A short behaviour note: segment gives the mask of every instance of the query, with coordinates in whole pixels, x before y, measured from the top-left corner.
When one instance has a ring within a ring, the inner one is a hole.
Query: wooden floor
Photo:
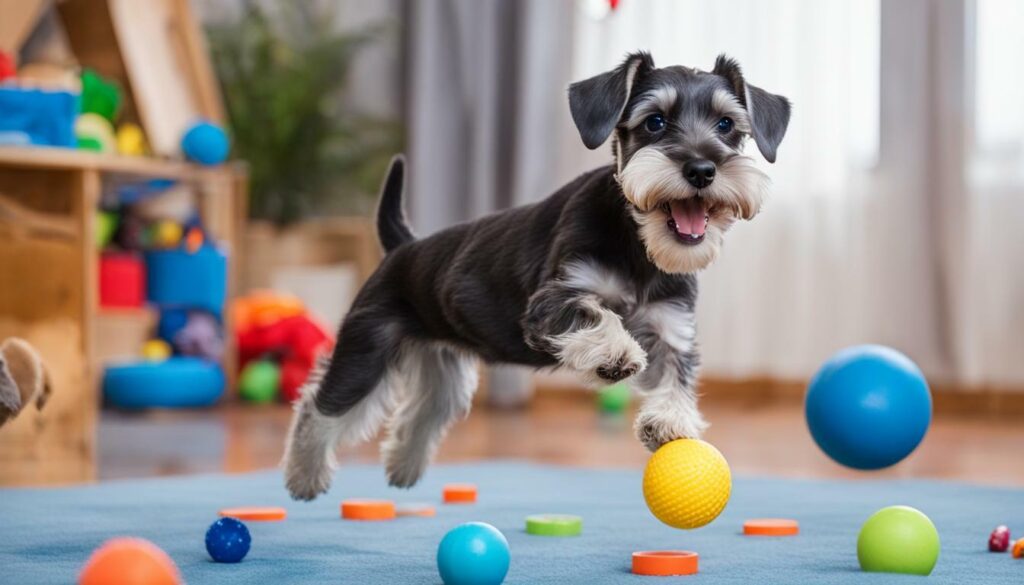
[[[705,400],[703,410],[712,426],[705,438],[722,450],[735,473],[795,477],[835,477],[865,479],[907,477],[952,479],[991,485],[1024,486],[1024,427],[1019,418],[985,418],[938,415],[922,445],[903,463],[881,472],[865,473],[845,469],[827,459],[812,442],[804,423],[800,404],[792,402],[754,404],[731,400],[717,402]],[[146,415],[105,414],[101,426],[99,467],[101,479],[153,476],[200,472],[242,472],[274,467],[279,462],[291,412],[284,406],[261,407],[234,405],[211,411]],[[513,458],[576,466],[642,468],[648,454],[632,435],[630,418],[599,415],[590,395],[550,392],[537,397],[529,407],[518,411],[501,411],[478,405],[468,419],[455,426],[439,452],[439,461],[463,461],[497,458]],[[377,461],[376,445],[367,445],[344,454],[343,460]]]

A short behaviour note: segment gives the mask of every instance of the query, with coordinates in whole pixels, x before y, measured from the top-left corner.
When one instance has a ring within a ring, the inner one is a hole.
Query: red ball
[[[1006,552],[1009,547],[1011,536],[1008,527],[1004,525],[1000,525],[994,529],[989,538],[988,545],[990,551],[995,552]]]
[[[167,554],[154,544],[144,539],[136,538],[116,538],[108,541],[94,551],[84,566],[79,576],[79,585],[180,585],[182,581],[177,567]]]

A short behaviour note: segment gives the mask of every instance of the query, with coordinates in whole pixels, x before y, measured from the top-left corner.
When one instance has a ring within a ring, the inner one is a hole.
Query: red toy
[[[13,57],[6,52],[0,51],[0,81],[15,77],[16,75],[16,66]]]
[[[335,340],[317,321],[307,314],[300,301],[292,297],[261,292],[237,301],[232,312],[236,321],[240,367],[252,360],[271,355],[281,364],[281,397],[290,403],[299,397],[299,391],[320,355],[331,352]]]
[[[105,307],[124,307],[137,308],[142,306],[146,297],[146,274],[145,265],[141,256],[130,253],[104,253],[100,259],[99,276],[99,288],[100,306]]]
[[[994,552],[1006,552],[1009,548],[1011,536],[1008,527],[1004,525],[1000,525],[994,529],[989,538],[988,545],[989,551]]]

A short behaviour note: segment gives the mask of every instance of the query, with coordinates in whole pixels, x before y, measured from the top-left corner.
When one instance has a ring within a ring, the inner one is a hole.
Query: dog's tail
[[[377,226],[378,236],[385,253],[389,252],[407,242],[413,241],[415,237],[406,220],[402,204],[405,181],[405,160],[403,154],[393,156],[388,173],[383,184],[377,211]]]

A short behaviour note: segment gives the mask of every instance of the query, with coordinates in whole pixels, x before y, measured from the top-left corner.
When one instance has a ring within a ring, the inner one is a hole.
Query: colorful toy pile
[[[98,244],[102,250],[99,273],[101,307],[124,309],[156,308],[160,314],[155,336],[140,348],[142,361],[108,366],[104,378],[104,395],[111,404],[124,408],[207,406],[223,395],[225,376],[219,363],[224,353],[223,314],[226,302],[227,258],[220,249],[208,242],[198,212],[195,193],[187,186],[172,181],[155,180],[110,185],[103,198],[99,224]]]
[[[118,80],[107,78],[86,67],[79,76],[74,69],[67,67],[53,67],[40,79],[39,68],[21,78],[14,57],[0,51],[0,79],[4,84],[0,89],[0,144],[65,147],[100,153],[128,156],[149,156],[151,152],[143,128],[136,122],[122,115],[126,98]],[[180,151],[187,160],[204,165],[218,165],[227,160],[230,150],[230,140],[224,129],[208,120],[197,120],[182,133]]]
[[[300,389],[320,356],[328,354],[333,348],[334,338],[317,320],[310,315],[301,301],[297,297],[266,291],[261,291],[235,300],[232,306],[232,315],[236,329],[240,369],[239,389],[242,397],[255,403],[265,403],[280,399],[290,403],[298,398]]]

